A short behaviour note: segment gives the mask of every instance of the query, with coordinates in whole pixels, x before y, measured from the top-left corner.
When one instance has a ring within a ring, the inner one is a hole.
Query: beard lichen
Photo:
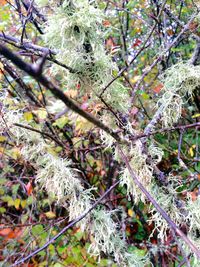
[[[156,164],[161,160],[163,155],[163,151],[152,143],[150,144],[148,148],[149,154],[151,157],[151,161],[152,162],[148,163],[148,157],[144,152],[144,147],[143,143],[139,140],[138,140],[133,144],[132,144],[130,149],[129,150],[129,163],[131,167],[135,173],[139,181],[147,190],[151,192],[151,188],[153,179],[153,169]],[[133,179],[130,174],[129,170],[126,166],[121,173],[120,179],[120,183],[122,186],[126,185],[127,190],[127,194],[133,196],[135,203],[137,203],[140,201],[146,202],[146,197],[141,191],[135,183]],[[128,149],[127,147],[124,147],[124,151]]]
[[[161,98],[157,103],[157,107],[162,107],[161,120],[165,128],[166,127],[171,126],[178,121],[181,116],[181,113],[184,102],[183,99],[186,98],[192,98],[193,91],[199,86],[200,80],[200,66],[195,66],[186,62],[181,62],[174,65],[166,71],[161,77],[162,83],[163,81],[164,86],[162,90],[163,94]]]
[[[98,96],[100,95],[102,90],[113,78],[112,73],[118,71],[118,69],[111,57],[105,50],[104,43],[106,32],[103,26],[104,15],[94,2],[90,4],[88,0],[77,1],[79,0],[67,1],[66,0],[59,6],[54,6],[52,14],[48,15],[48,19],[45,28],[44,40],[47,45],[57,51],[56,59],[74,70],[75,71],[69,71],[55,64],[51,68],[51,73],[61,75],[63,84],[65,88],[78,90],[83,94],[88,94],[94,99],[99,100]],[[115,109],[119,111],[123,111],[128,110],[129,105],[128,104],[129,95],[128,88],[118,81],[114,81],[104,93],[104,100]]]
[[[40,134],[35,132],[31,133],[26,129],[14,126],[14,123],[21,123],[31,127],[24,119],[23,115],[25,111],[23,110],[19,110],[16,101],[12,102],[5,95],[0,98],[3,107],[0,123],[2,135],[9,130],[12,140],[15,140],[16,144],[20,144],[20,158],[30,163],[36,170],[36,181],[40,187],[46,190],[51,200],[56,200],[57,204],[61,205],[67,209],[69,216],[69,220],[73,220],[90,209],[95,198],[93,194],[94,188],[89,189],[85,189],[78,176],[78,172],[72,168],[72,162],[67,158],[61,158],[55,154],[51,154],[52,148],[50,143],[40,138]],[[113,258],[120,266],[133,266],[144,267],[149,261],[149,255],[144,253],[142,255],[135,253],[127,252],[127,243],[123,240],[121,232],[120,225],[116,223],[117,211],[108,211],[102,208],[96,208],[77,224],[81,231],[86,231],[90,233],[91,237],[91,244],[88,250],[90,254],[100,257],[102,252]],[[9,113],[9,104],[13,111]],[[40,126],[38,126],[38,130],[42,130]]]

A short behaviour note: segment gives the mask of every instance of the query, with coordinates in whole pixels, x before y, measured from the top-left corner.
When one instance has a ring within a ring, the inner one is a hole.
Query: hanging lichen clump
[[[25,161],[32,165],[36,171],[36,181],[40,187],[45,189],[52,200],[56,200],[58,204],[66,208],[69,216],[69,221],[76,219],[90,209],[95,200],[93,193],[96,188],[85,189],[80,179],[77,171],[72,166],[72,162],[67,158],[62,158],[57,155],[54,150],[54,143],[40,138],[40,134],[36,132],[30,132],[26,129],[16,126],[15,123],[19,123],[26,126],[37,128],[37,130],[42,131],[41,127],[33,121],[27,122],[24,118],[24,113],[26,110],[20,109],[20,102],[16,99],[11,99],[5,93],[1,93],[0,98],[2,106],[0,122],[0,134],[7,134],[12,142],[20,144],[18,154],[20,161]],[[82,231],[86,231],[91,237],[91,244],[88,249],[90,254],[100,257],[102,252],[110,256],[121,266],[134,266],[143,267],[150,262],[148,254],[141,254],[140,249],[134,253],[127,253],[127,243],[123,240],[121,230],[120,224],[116,223],[116,219],[117,213],[123,215],[123,209],[119,209],[114,211],[108,211],[101,207],[94,209],[84,218],[77,224]]]
[[[92,95],[93,99],[99,100],[96,96],[101,94],[102,89],[113,79],[112,74],[114,70],[117,71],[117,66],[112,60],[111,56],[106,53],[104,46],[104,41],[106,32],[103,26],[104,16],[103,12],[99,9],[94,1],[90,4],[88,0],[65,0],[60,6],[53,4],[53,13],[48,16],[48,21],[45,28],[44,40],[47,45],[57,51],[56,59],[66,65],[73,69],[73,71],[69,71],[57,65],[52,66],[51,71],[55,74],[57,73],[62,76],[62,81],[67,89],[79,89],[80,93],[85,94]],[[120,111],[128,110],[128,89],[116,80],[106,91],[104,95],[105,100],[114,108]]]
[[[181,62],[175,65],[170,68],[162,75],[161,79],[164,85],[163,90],[163,95],[161,99],[157,102],[157,106],[161,108],[161,121],[163,122],[163,126],[167,127],[171,126],[175,123],[177,123],[179,118],[181,117],[181,113],[184,102],[183,102],[185,97],[191,98],[194,91],[199,86],[200,80],[200,66],[195,66],[186,62],[187,63]]]

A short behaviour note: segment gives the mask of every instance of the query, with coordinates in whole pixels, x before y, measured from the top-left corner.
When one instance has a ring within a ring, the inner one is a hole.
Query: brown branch
[[[57,52],[56,51],[45,47],[39,46],[34,44],[29,41],[25,40],[21,43],[20,39],[16,38],[12,36],[7,35],[4,33],[0,33],[0,40],[4,41],[4,42],[8,43],[17,48],[22,49],[26,51],[29,51],[33,53],[38,56],[41,56],[41,52],[43,54],[49,54],[50,56],[47,56],[46,59],[66,69],[71,73],[77,73],[79,72],[70,67],[60,62],[51,56],[51,55],[56,55]]]
[[[142,47],[140,49],[132,59],[128,65],[121,69],[117,76],[112,79],[102,90],[100,94],[100,97],[102,97],[105,92],[110,85],[116,80],[120,77],[121,77],[122,74],[129,69],[129,68],[133,63],[136,59],[142,52],[146,47],[146,46],[150,39],[153,34],[154,30],[155,30],[157,25],[157,21],[156,21],[151,30],[149,34],[146,39],[142,45]],[[166,3],[166,0],[165,0],[163,4],[162,5],[162,9],[161,7],[160,11],[158,15],[157,18],[158,20],[161,15],[163,11],[163,9]]]
[[[104,198],[121,182],[119,181],[118,181],[106,191],[91,207],[76,219],[72,221],[66,226],[56,235],[42,246],[31,253],[27,256],[15,262],[11,267],[16,267],[14,266],[20,265],[37,254],[45,249],[51,244],[55,242],[55,240],[56,240],[70,228],[72,227],[79,222],[89,214],[92,210],[96,208],[97,204],[98,206]]]
[[[129,161],[125,154],[123,152],[119,145],[117,145],[119,151],[122,159],[125,163],[133,180],[138,187],[143,193],[149,201],[153,204],[156,209],[162,216],[167,222],[172,229],[174,230],[175,234],[181,238],[190,248],[195,255],[200,259],[200,251],[191,241],[177,226],[171,219],[168,215],[160,206],[157,202],[145,188],[139,180],[139,179],[133,170],[129,163]]]
[[[200,122],[195,123],[186,125],[182,125],[169,128],[164,128],[160,130],[150,132],[142,134],[132,137],[131,138],[132,141],[134,141],[142,138],[151,136],[152,135],[156,135],[154,134],[169,132],[179,130],[186,130],[191,128],[198,127],[196,128],[200,127]]]
[[[82,109],[74,102],[67,96],[64,93],[59,87],[50,81],[43,75],[38,70],[37,66],[32,65],[25,62],[19,57],[7,48],[4,46],[0,44],[0,54],[1,54],[5,57],[10,60],[19,68],[24,71],[31,76],[45,87],[50,90],[53,95],[57,98],[64,102],[67,107],[87,120],[92,123],[96,126],[103,130],[110,135],[117,141],[120,142],[122,141],[119,135],[103,123],[98,119],[89,113],[86,112]]]
[[[64,147],[64,144],[58,140],[52,135],[50,134],[39,130],[26,125],[21,124],[17,123],[12,124],[18,127],[19,127],[32,131],[36,132],[42,135],[42,136],[46,136],[47,138],[51,139],[60,146],[63,147]]]
[[[20,41],[20,39],[14,37],[6,34],[4,33],[0,33],[0,40],[1,40],[17,47],[18,48],[27,50],[31,50],[40,52],[44,53],[48,52],[55,55],[56,53],[56,51],[48,48],[36,45],[30,42],[31,41],[24,40],[22,44]]]

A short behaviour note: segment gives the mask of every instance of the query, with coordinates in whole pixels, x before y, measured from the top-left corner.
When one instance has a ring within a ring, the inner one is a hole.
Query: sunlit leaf
[[[45,214],[48,219],[52,219],[56,217],[56,214],[54,212],[50,211],[48,212],[45,213]]]

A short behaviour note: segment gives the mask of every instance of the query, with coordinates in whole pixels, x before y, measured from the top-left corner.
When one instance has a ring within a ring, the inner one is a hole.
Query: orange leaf
[[[190,194],[192,201],[196,201],[196,200],[198,196],[198,189],[194,189],[194,191],[190,193]]]
[[[168,29],[167,32],[168,35],[171,36],[174,34],[173,29]]]
[[[161,84],[157,85],[156,87],[154,87],[153,91],[156,93],[160,93],[161,89],[163,88],[163,84]]]
[[[189,27],[190,30],[193,31],[197,29],[198,27],[198,23],[193,21],[194,22],[190,22]]]
[[[3,228],[5,229],[1,229],[0,232],[0,236],[4,237],[4,240],[13,239],[17,239],[22,235],[23,229],[14,229],[14,230],[10,228]],[[0,225],[3,226],[5,225]]]
[[[2,5],[2,6],[6,4],[8,2],[5,0],[0,0],[0,5]]]
[[[32,194],[33,190],[32,184],[30,180],[26,186],[25,185],[27,192],[27,194],[30,195]]]
[[[3,228],[5,229],[0,229],[0,236],[4,236],[4,237],[9,235],[12,231],[12,229],[10,228]],[[1,226],[3,226],[2,224]]]
[[[109,27],[111,24],[108,20],[104,20],[103,23],[104,28],[105,27]]]

